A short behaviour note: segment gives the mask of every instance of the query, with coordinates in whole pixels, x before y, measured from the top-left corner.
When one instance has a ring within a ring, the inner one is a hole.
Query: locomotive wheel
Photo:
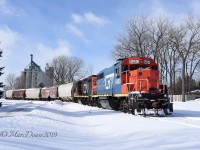
[[[74,103],[78,103],[78,100],[77,99],[73,99],[72,100]]]
[[[169,115],[168,109],[166,108],[164,108],[163,111],[165,115]]]
[[[123,112],[126,113],[129,111],[129,108],[127,104],[126,104],[124,105],[123,106]]]
[[[84,105],[88,104],[87,103],[85,99],[81,99],[81,103]]]
[[[92,101],[90,101],[90,106],[95,106],[94,102]]]
[[[115,99],[110,99],[109,102],[110,107],[114,110],[119,110],[120,105],[120,101]]]
[[[132,109],[131,112],[132,115],[135,115],[135,109]]]
[[[101,104],[99,99],[96,99],[96,103],[98,108],[102,108]]]
[[[97,106],[98,108],[102,108],[101,104],[98,102],[97,101]]]
[[[99,102],[96,100],[94,100],[94,106],[97,107],[102,108],[100,107],[99,106]]]

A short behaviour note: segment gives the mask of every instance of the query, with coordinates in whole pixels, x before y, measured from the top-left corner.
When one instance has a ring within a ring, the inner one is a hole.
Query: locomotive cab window
[[[123,65],[122,68],[122,72],[125,73],[128,69],[128,65]]]
[[[142,65],[141,68],[144,69],[150,66],[145,65]]]
[[[153,70],[157,70],[158,69],[157,66],[152,66],[151,69]]]
[[[115,78],[119,78],[120,76],[119,72],[119,68],[116,68],[115,71]]]
[[[139,65],[131,65],[130,68],[130,70],[135,70],[139,68]]]

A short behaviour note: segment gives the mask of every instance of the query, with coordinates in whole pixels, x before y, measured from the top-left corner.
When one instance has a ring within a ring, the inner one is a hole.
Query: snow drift
[[[111,110],[102,109],[94,107],[86,106],[79,104],[59,101],[59,100],[51,102],[37,101],[28,101],[0,100],[3,102],[3,106],[0,110],[0,140],[0,149],[19,150],[25,149],[36,150],[40,149],[53,150],[57,149],[70,150],[89,150],[114,149],[118,150],[126,149],[124,150],[137,149],[164,149],[168,150],[187,149],[199,149],[200,145],[200,101],[198,100],[182,103],[174,103],[174,112],[172,116],[166,117],[147,117],[135,116]]]

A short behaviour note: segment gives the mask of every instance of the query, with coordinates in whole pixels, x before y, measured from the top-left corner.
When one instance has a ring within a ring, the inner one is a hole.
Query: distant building
[[[28,88],[34,88],[48,86],[52,86],[53,84],[53,68],[49,67],[47,68],[46,66],[45,71],[45,72],[42,71],[39,65],[36,64],[33,60],[33,56],[31,53],[31,60],[30,64],[26,67],[22,73],[23,76],[25,80],[25,87]]]
[[[47,76],[49,76],[52,80],[53,78],[53,74],[54,70],[52,66],[51,68],[48,63],[46,63],[45,72]]]

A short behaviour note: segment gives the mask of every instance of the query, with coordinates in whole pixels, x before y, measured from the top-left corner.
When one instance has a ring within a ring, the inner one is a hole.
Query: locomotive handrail
[[[136,85],[133,83],[130,82],[122,84],[125,85],[129,85],[127,86],[126,87],[128,92],[133,91],[134,87],[135,88],[134,86],[132,90],[131,91],[130,85]],[[129,87],[128,88],[128,86],[129,86]]]
[[[131,70],[127,70],[120,73],[123,73],[121,74],[126,73],[126,84],[128,80],[128,72]]]
[[[167,83],[167,82],[162,80],[161,78],[159,81],[159,83],[160,83],[162,84],[158,84],[158,88],[161,93],[162,93],[162,90],[164,94],[166,90],[167,91],[167,85],[166,87]],[[159,85],[162,85],[162,87],[161,89]],[[167,93],[168,93],[169,92],[167,92]]]

